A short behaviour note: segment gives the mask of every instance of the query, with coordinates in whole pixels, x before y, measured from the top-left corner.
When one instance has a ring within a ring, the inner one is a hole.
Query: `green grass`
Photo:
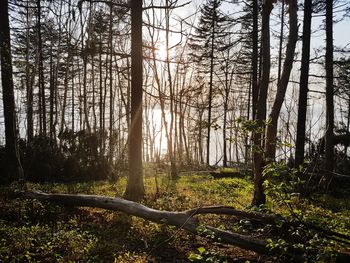
[[[235,262],[235,260],[263,261],[268,258],[258,256],[254,253],[242,250],[234,247],[218,245],[204,239],[198,238],[183,231],[178,231],[172,227],[152,223],[142,219],[115,212],[91,208],[68,208],[34,200],[12,200],[3,195],[0,199],[0,262],[161,262],[188,262],[189,255],[194,255],[198,248],[205,247],[208,262]],[[169,180],[164,174],[159,174],[156,178],[148,175],[145,179],[145,185],[147,194],[143,204],[161,210],[179,211],[206,205],[231,205],[238,209],[247,209],[251,201],[253,188],[250,177],[231,178],[227,177],[216,179],[209,175],[190,175],[182,176],[176,181]],[[294,200],[293,205],[304,213],[311,220],[324,225],[328,225],[335,230],[345,233],[350,234],[349,206],[350,198],[337,198],[319,195],[309,200]],[[39,184],[28,183],[28,189],[60,193],[80,193],[122,197],[126,182],[126,178],[121,178],[118,182],[103,181],[83,183],[57,184],[49,183]],[[253,229],[249,221],[239,221],[229,217],[212,216],[201,216],[201,221],[224,229],[236,231],[266,238],[266,232],[261,233],[261,226]],[[285,207],[278,207],[278,212],[287,213]],[[2,187],[0,191],[5,192],[12,189]],[[344,251],[344,248],[338,246],[337,249]],[[271,208],[276,205],[271,203]]]

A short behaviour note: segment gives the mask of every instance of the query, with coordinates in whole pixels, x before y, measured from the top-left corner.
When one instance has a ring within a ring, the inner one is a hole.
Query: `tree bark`
[[[326,72],[326,127],[325,144],[326,168],[328,172],[327,178],[328,184],[331,178],[331,173],[334,169],[334,142],[333,144],[334,136],[333,132],[334,128],[334,104],[333,97],[334,93],[333,80],[333,1],[329,0],[330,1],[326,1],[326,56],[325,60]]]
[[[41,5],[40,0],[36,0],[37,8],[37,13],[38,11],[37,20],[38,42],[38,49],[39,59],[38,63],[39,79],[39,113],[40,131],[40,135],[46,136],[47,132],[46,131],[46,109],[45,88],[44,72],[43,63],[43,47],[42,42],[41,21]]]
[[[307,100],[308,88],[310,57],[310,45],[311,31],[312,9],[312,0],[305,0],[304,3],[303,34],[302,39],[302,55],[301,66],[299,96],[298,112],[297,129],[296,145],[295,160],[295,166],[296,168],[303,164],[304,160],[305,148],[304,149],[305,141],[306,118],[307,108]]]
[[[8,0],[0,1],[0,45],[2,90],[5,125],[5,140],[6,162],[9,168],[7,169],[9,178],[10,180],[17,179],[23,179],[23,172],[19,157],[17,137],[16,122],[14,91],[13,74],[11,54],[11,46],[9,22],[8,7]]]
[[[266,242],[258,239],[208,226],[203,226],[197,219],[193,218],[194,215],[203,214],[219,214],[234,215],[240,217],[250,217],[260,219],[273,220],[272,218],[251,214],[236,210],[231,207],[203,207],[181,212],[164,211],[153,209],[135,202],[119,198],[115,198],[103,196],[89,195],[59,194],[55,194],[39,192],[20,192],[15,194],[15,197],[21,197],[43,201],[47,201],[69,206],[82,207],[88,207],[101,208],[114,211],[118,211],[154,222],[161,224],[173,225],[178,228],[182,228],[190,232],[204,237],[208,237],[208,232],[213,234],[216,242],[230,244],[245,249],[254,251],[260,253],[268,253],[268,249],[266,249]],[[204,228],[207,231],[200,231]]]
[[[283,36],[284,31],[284,27],[285,11],[285,0],[282,0],[281,15],[281,24],[280,31],[279,48],[278,65],[278,74],[277,81],[278,85],[279,85],[281,77],[282,59],[283,42],[284,34]]]
[[[143,179],[142,158],[142,98],[143,94],[142,87],[142,69],[143,65],[142,48],[142,0],[131,0],[131,124],[129,130],[129,142],[128,146],[129,154],[129,158],[128,162],[129,166],[129,173],[125,197],[130,200],[139,200],[143,198],[145,192]]]
[[[213,86],[214,56],[214,48],[215,30],[216,10],[214,10],[214,12],[212,20],[212,28],[211,41],[210,62],[210,77],[209,84],[208,105],[208,115],[207,122],[208,120],[207,126],[208,124],[207,131],[207,149],[206,164],[210,166],[210,142],[211,122],[212,106]]]
[[[208,238],[208,233],[210,233],[209,238],[213,241],[220,243],[233,245],[245,249],[265,254],[270,253],[275,254],[286,253],[286,251],[277,250],[272,251],[266,248],[267,243],[263,240],[240,234],[234,233],[202,224],[193,216],[209,214],[234,216],[239,219],[247,219],[257,222],[275,225],[283,221],[287,225],[297,227],[303,226],[318,233],[327,238],[343,242],[344,244],[348,244],[350,236],[320,227],[311,223],[300,221],[292,221],[288,218],[283,217],[279,215],[267,214],[242,210],[238,210],[231,206],[215,206],[199,207],[192,209],[179,212],[173,211],[163,211],[154,209],[135,202],[119,198],[114,198],[105,196],[45,193],[36,191],[34,192],[18,192],[10,193],[9,198],[21,198],[34,199],[51,202],[61,205],[77,207],[86,207],[99,208],[126,213],[126,214],[139,217],[160,224],[172,225],[178,228],[183,229],[196,235]],[[287,253],[292,262],[304,262],[303,257],[296,251],[287,251]],[[349,256],[344,253],[339,256]]]
[[[109,106],[109,139],[110,137],[109,144],[109,160],[111,164],[113,164],[114,158],[114,149],[115,145],[114,130],[114,102],[113,81],[113,30],[113,7],[114,6],[110,5],[109,25],[109,29],[108,42],[110,54],[109,61],[109,91],[110,95]]]
[[[252,46],[252,119],[255,120],[256,118],[256,112],[259,94],[258,77],[258,34],[259,30],[258,25],[258,0],[253,0],[253,20],[252,41],[253,39]]]
[[[284,62],[281,78],[277,87],[277,92],[275,98],[269,118],[270,123],[267,126],[266,138],[265,145],[265,158],[269,160],[273,160],[275,159],[277,135],[278,121],[279,115],[284,101],[287,88],[291,72],[293,65],[296,44],[298,37],[298,30],[297,7],[297,0],[289,0],[289,34],[287,47],[286,52],[286,58]]]
[[[265,0],[263,4],[262,11],[262,27],[261,38],[262,60],[262,75],[261,82],[259,88],[259,93],[257,106],[256,113],[256,120],[258,129],[254,131],[253,136],[253,158],[254,180],[254,194],[252,204],[257,206],[266,203],[266,197],[264,193],[262,184],[263,184],[262,172],[263,170],[263,153],[262,148],[264,136],[264,122],[266,118],[266,105],[268,88],[269,84],[270,74],[270,67],[271,63],[270,58],[270,15],[273,7],[272,0]]]
[[[27,1],[26,6],[26,21],[27,25],[26,32],[26,64],[25,68],[26,76],[26,96],[27,102],[26,106],[27,124],[27,143],[30,145],[34,137],[33,120],[33,76],[31,76],[30,71],[30,64],[29,60],[30,52],[30,29],[29,31],[30,25],[30,20],[29,1]]]

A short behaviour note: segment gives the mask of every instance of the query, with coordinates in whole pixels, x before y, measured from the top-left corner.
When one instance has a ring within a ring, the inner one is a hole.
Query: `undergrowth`
[[[275,259],[231,246],[220,245],[207,239],[199,238],[169,226],[156,224],[145,220],[120,213],[90,208],[68,208],[34,200],[9,199],[4,193],[0,199],[0,261],[7,262],[189,262],[267,262],[272,260],[284,262],[285,258],[281,257]],[[229,178],[231,177],[215,178],[209,175],[199,175],[193,174],[182,176],[176,181],[169,180],[165,173],[155,176],[146,175],[145,182],[147,195],[143,204],[157,209],[179,211],[201,206],[214,205],[229,205],[239,209],[250,209],[251,194],[253,188],[250,177]],[[349,235],[349,197],[336,198],[323,195],[316,195],[308,199],[293,197],[287,201],[306,220]],[[267,240],[272,250],[286,245],[289,241],[274,235],[274,227],[245,220],[238,220],[234,217],[207,215],[201,217],[201,222],[226,230],[249,235]],[[95,181],[80,183],[44,183],[40,184],[32,183],[27,184],[28,189],[48,192],[79,193],[122,197],[126,182],[124,177],[115,182],[107,181]],[[322,246],[329,255],[336,251],[346,252],[347,248],[336,242],[324,244],[323,239],[315,237],[312,241],[320,244],[311,244],[307,249],[312,245]],[[264,209],[272,210],[288,216],[291,212],[275,198],[270,197],[269,202]],[[6,193],[14,189],[14,186],[0,188],[1,192]],[[300,235],[306,234],[301,230],[295,229],[296,233]],[[326,257],[317,259],[326,261]]]

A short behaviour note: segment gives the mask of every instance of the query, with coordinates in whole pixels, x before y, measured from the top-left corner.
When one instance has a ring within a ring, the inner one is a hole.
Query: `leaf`
[[[202,256],[198,254],[192,253],[188,256],[188,259],[191,261],[195,261],[203,259],[202,258]]]
[[[201,254],[202,254],[207,250],[203,247],[199,247],[198,250],[200,253]]]

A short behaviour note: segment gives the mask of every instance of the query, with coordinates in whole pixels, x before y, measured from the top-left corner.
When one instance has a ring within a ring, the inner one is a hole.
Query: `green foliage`
[[[39,136],[34,138],[31,144],[26,144],[22,140],[21,145],[21,153],[26,179],[32,181],[71,181],[94,180],[99,180],[114,177],[113,171],[114,169],[113,165],[101,151],[99,148],[100,143],[98,134],[90,133],[82,131],[76,133],[69,130],[66,130],[59,135],[59,143],[52,141],[48,138]]]
[[[217,253],[213,251],[208,251],[203,247],[198,247],[196,253],[193,252],[189,254],[188,259],[189,261],[194,262],[199,262],[218,263],[224,263],[228,261],[225,258],[221,256]]]
[[[292,201],[301,195],[297,192],[304,183],[305,182],[298,177],[298,170],[294,168],[290,168],[286,163],[282,161],[283,162],[272,162],[265,166],[263,171],[265,192],[276,204],[280,206],[284,206],[289,212],[295,216],[300,212],[295,209],[291,206]]]
[[[73,226],[58,224],[56,229],[53,229],[47,225],[38,225],[20,226],[18,227],[6,225],[4,221],[0,221],[0,258],[6,262],[67,262],[68,260],[73,261],[87,261],[90,252],[97,241],[92,235],[85,231],[81,231],[77,226]]]
[[[336,256],[336,252],[342,244],[329,239],[308,227],[306,223],[311,223],[316,226],[327,229],[327,226],[334,225],[334,228],[329,228],[342,233],[346,233],[346,222],[348,221],[343,219],[344,214],[337,215],[333,212],[318,208],[311,204],[300,198],[298,191],[305,182],[298,177],[298,170],[289,167],[283,162],[272,162],[265,166],[263,174],[265,178],[264,186],[267,194],[275,205],[285,214],[287,221],[281,221],[276,225],[279,234],[277,238],[269,238],[267,248],[273,251],[279,251],[281,254],[281,259],[286,257],[288,253],[296,253],[303,256],[309,262],[328,262]],[[300,222],[306,222],[305,224]]]
[[[214,233],[203,226],[196,229],[204,238],[199,238],[164,224],[155,224],[143,219],[105,210],[89,208],[68,208],[34,200],[10,200],[3,195],[0,200],[0,261],[27,262],[185,262],[191,261],[196,262],[234,262],[257,261],[260,256],[232,247],[218,245]],[[326,195],[317,195],[306,201],[297,195],[293,195],[294,191],[289,182],[285,182],[288,187],[283,194],[272,197],[272,191],[269,195],[271,202],[264,207],[255,208],[262,212],[277,211],[289,219],[278,222],[275,226],[244,219],[238,220],[233,217],[225,216],[201,215],[200,219],[203,225],[209,225],[225,230],[269,240],[269,250],[278,250],[281,256],[273,260],[277,262],[288,262],[290,252],[297,252],[310,262],[329,262],[337,251],[349,251],[340,243],[327,240],[322,236],[302,226],[298,227],[291,223],[298,222],[291,211],[304,221],[345,234],[350,234],[349,209],[350,199],[346,197],[341,199]],[[160,183],[157,196],[153,176],[147,175],[145,179],[147,198],[144,202],[147,206],[163,210],[179,211],[207,205],[230,205],[240,209],[247,208],[250,204],[253,187],[250,178],[225,178],[215,179],[209,175],[198,175],[194,174],[182,176],[177,181],[167,181],[168,177],[164,174],[159,176]],[[69,183],[27,183],[29,189],[53,192],[91,194],[114,196],[121,196],[125,188],[126,178],[122,178],[113,184],[109,180]],[[265,177],[272,184],[282,183],[284,178],[292,178],[290,169],[279,163],[266,167]],[[13,189],[14,186],[0,188],[1,194]],[[288,206],[278,199],[282,196],[285,200],[289,197]],[[26,258],[26,250],[31,259]],[[270,256],[267,261],[272,260]]]

